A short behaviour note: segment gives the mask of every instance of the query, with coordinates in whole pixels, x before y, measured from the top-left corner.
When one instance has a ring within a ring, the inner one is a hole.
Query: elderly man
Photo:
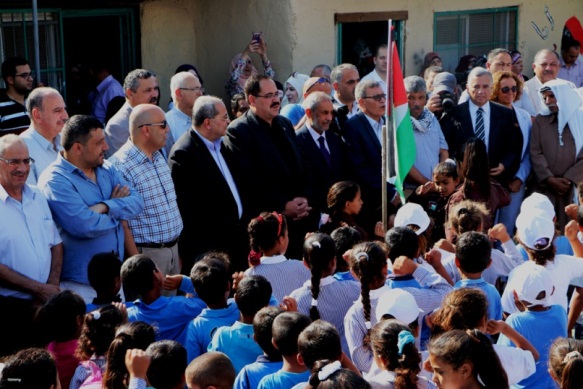
[[[373,57],[373,61],[375,66],[373,70],[362,78],[362,81],[367,80],[373,80],[379,82],[385,94],[388,94],[387,87],[387,79],[386,81],[387,73],[388,60],[387,53],[387,44],[382,44],[377,47],[375,56]]]
[[[105,128],[105,134],[108,147],[106,155],[108,157],[112,155],[126,142],[129,137],[129,117],[131,112],[134,107],[140,104],[157,104],[159,96],[159,89],[156,74],[148,70],[142,69],[136,69],[128,73],[124,81],[123,85],[126,101],[116,114],[109,120]]]
[[[226,156],[236,181],[240,184],[240,190],[247,219],[255,217],[262,211],[276,211],[288,216],[290,231],[290,244],[288,252],[299,258],[304,237],[308,227],[305,221],[311,209],[308,203],[309,187],[309,174],[298,146],[295,131],[290,121],[278,114],[282,95],[277,89],[274,81],[265,76],[253,75],[246,83],[244,92],[251,108],[244,115],[230,124],[225,141]]]
[[[245,225],[242,221],[243,207],[238,187],[231,172],[232,165],[228,164],[222,153],[222,141],[230,122],[226,107],[220,99],[210,96],[200,96],[195,103],[193,110],[193,126],[174,145],[169,158],[169,163],[176,190],[178,205],[185,226],[179,244],[180,255],[183,261],[183,273],[188,274],[197,257],[210,250],[219,250],[228,252],[232,262],[231,271],[240,271],[246,269],[246,259],[249,251]],[[205,190],[193,190],[193,183]]]
[[[583,180],[583,134],[581,130],[583,126],[583,112],[580,98],[567,81],[559,80],[552,80],[543,84],[540,90],[541,95],[546,107],[536,118],[531,131],[530,146],[532,169],[537,183],[535,190],[547,196],[554,205],[559,225],[561,231],[569,220],[564,212],[565,206],[573,202],[573,187]]]
[[[449,154],[459,157],[463,145],[468,139],[473,137],[481,139],[486,144],[491,168],[490,175],[505,187],[514,176],[519,166],[521,158],[523,137],[515,116],[512,110],[499,104],[490,102],[493,81],[492,74],[485,69],[477,67],[469,73],[467,88],[470,99],[464,103],[458,105],[440,120],[441,127],[449,147]]]
[[[362,197],[364,203],[360,214],[361,226],[370,232],[374,231],[374,225],[382,218],[378,211],[382,203],[382,167],[381,156],[382,128],[384,120],[386,97],[380,84],[373,80],[359,82],[356,88],[355,95],[360,108],[360,112],[347,121],[344,127],[344,134],[347,145],[349,159],[352,166],[355,181],[360,185]],[[386,184],[388,188],[388,200],[396,206],[401,200],[392,184]]]
[[[308,95],[315,92],[323,92],[331,96],[332,88],[329,79],[322,77],[311,77],[304,83],[303,90],[303,99],[307,98]],[[289,119],[294,123],[298,123],[293,126],[297,129],[301,128],[304,124],[306,119],[305,116],[305,110],[303,104],[287,104],[280,112],[281,115]]]
[[[37,304],[44,302],[60,291],[58,286],[61,271],[63,250],[61,240],[46,200],[37,188],[25,184],[33,160],[29,156],[26,143],[13,133],[0,138],[0,223],[2,231],[0,235],[0,308],[5,315],[4,319],[0,321],[0,356],[9,355],[21,348],[32,346],[33,332],[32,324]]]
[[[357,68],[351,64],[345,63],[337,66],[332,70],[331,77],[332,85],[335,92],[335,99],[334,106],[338,123],[340,128],[343,128],[344,123],[358,112],[359,107],[355,97],[355,90],[356,86],[360,80],[360,77]]]
[[[423,78],[416,76],[411,76],[404,79],[405,89],[407,94],[409,110],[414,131],[416,150],[416,158],[414,164],[406,178],[405,184],[405,188],[413,190],[419,186],[432,181],[432,172],[435,165],[446,160],[449,156],[448,147],[437,118],[425,107],[427,100],[426,82]]]
[[[143,211],[144,203],[139,194],[131,188],[116,169],[108,162],[103,159],[108,148],[101,122],[92,116],[75,115],[66,122],[61,135],[63,149],[55,162],[46,169],[39,179],[38,186],[47,199],[64,243],[64,256],[61,286],[66,289],[72,289],[83,297],[86,302],[91,302],[96,295],[94,290],[89,285],[87,274],[87,265],[94,254],[105,252],[114,252],[119,258],[124,258],[124,233],[122,222],[133,219]]]
[[[191,120],[193,107],[196,100],[203,95],[204,91],[199,79],[195,75],[190,72],[180,72],[171,77],[170,90],[174,105],[172,109],[166,113],[166,119],[170,128],[172,144],[168,145],[167,149],[170,150],[175,142],[185,133],[191,128],[192,124]]]
[[[32,122],[30,127],[19,136],[27,143],[30,155],[35,161],[28,176],[27,183],[31,185],[36,185],[41,173],[52,163],[56,160],[59,152],[62,148],[60,144],[60,133],[68,117],[65,103],[62,97],[57,90],[47,87],[42,87],[34,89],[29,96],[26,103],[28,112]]]
[[[135,188],[144,201],[145,206],[143,212],[127,223],[129,228],[126,232],[125,239],[125,251],[127,256],[139,254],[145,254],[155,262],[159,270],[165,275],[180,273],[180,263],[177,243],[183,226],[176,200],[176,195],[169,167],[160,150],[165,146],[169,129],[162,109],[152,104],[142,104],[135,107],[130,115],[130,138],[109,160],[131,186]]]
[[[28,128],[30,124],[30,120],[25,107],[25,99],[28,94],[33,88],[34,74],[31,70],[27,60],[19,57],[8,57],[2,64],[1,69],[2,77],[6,85],[6,89],[0,92],[0,136],[11,133],[19,134]]]
[[[308,95],[303,102],[306,116],[306,121],[296,133],[299,145],[305,159],[310,168],[312,177],[312,205],[315,211],[313,217],[318,218],[321,212],[327,212],[327,195],[330,188],[334,183],[347,179],[348,175],[347,156],[345,146],[340,137],[332,131],[328,131],[333,121],[333,105],[331,96],[324,92],[316,91]]]

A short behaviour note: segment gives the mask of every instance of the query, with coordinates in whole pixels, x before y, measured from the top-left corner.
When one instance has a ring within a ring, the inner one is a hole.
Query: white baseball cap
[[[516,220],[517,234],[522,244],[531,249],[536,250],[543,250],[547,248],[552,244],[555,233],[555,226],[553,220],[549,218],[547,213],[544,210],[532,208],[521,212]]]
[[[551,220],[554,220],[555,216],[556,216],[554,207],[548,197],[542,194],[535,192],[528,197],[524,199],[521,205],[520,211],[523,212],[534,209],[539,209],[544,211]]]
[[[392,289],[382,294],[377,303],[375,314],[379,323],[384,315],[388,314],[405,324],[409,324],[417,320],[422,310],[420,310],[416,301],[412,294],[402,289]]]
[[[550,273],[544,266],[533,264],[531,265],[524,265],[517,268],[513,276],[511,281],[519,300],[528,302],[528,307],[538,305],[549,306],[549,300],[554,291],[554,284]],[[545,295],[538,298],[542,291]]]
[[[407,203],[398,210],[394,220],[394,227],[405,227],[409,225],[415,225],[420,228],[416,231],[415,231],[417,235],[421,235],[429,226],[430,222],[430,218],[423,208],[419,204],[413,203]]]

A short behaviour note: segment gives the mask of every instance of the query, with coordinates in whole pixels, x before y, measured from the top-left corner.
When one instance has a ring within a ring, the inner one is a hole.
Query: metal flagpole
[[[392,41],[392,20],[388,19],[387,58],[387,69],[386,78],[388,95],[386,100],[385,115],[385,125],[383,126],[382,137],[383,141],[382,146],[382,221],[385,232],[388,228],[388,214],[387,181],[394,173],[393,148],[394,140],[392,135],[394,131],[392,117],[393,113],[391,108],[393,100],[392,71],[392,58],[393,54]]]

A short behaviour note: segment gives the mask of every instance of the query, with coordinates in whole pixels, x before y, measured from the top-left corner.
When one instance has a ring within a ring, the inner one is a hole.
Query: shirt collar
[[[155,162],[158,158],[163,156],[159,150],[152,153],[152,160],[150,160],[144,152],[136,145],[129,138],[127,142],[128,151],[127,154],[129,158],[134,159],[141,163],[151,162]]]
[[[217,140],[213,142],[212,142],[199,133],[194,126],[192,128],[194,131],[201,139],[208,149],[213,150],[220,150],[221,145],[222,141],[222,137]]]
[[[54,141],[54,143],[49,141],[32,126],[30,127],[31,131],[32,129],[31,136],[35,141],[41,145],[42,149],[47,150],[54,151],[56,145],[56,150],[62,150],[62,148],[60,144],[60,140],[61,138],[60,134],[57,135]]]
[[[475,115],[479,107],[473,103],[471,99],[468,100],[469,104],[470,112],[474,113]],[[489,102],[486,102],[481,108],[483,109],[484,113],[489,115],[490,111],[490,106]]]
[[[30,201],[30,200],[34,200],[36,196],[36,192],[31,189],[26,183],[23,187],[22,192],[23,197],[22,198],[22,204],[24,204]],[[10,197],[3,186],[1,184],[0,186],[0,201],[5,204]]]
[[[175,105],[174,106],[172,109],[173,113],[174,114],[179,117],[180,120],[187,120],[190,124],[192,120],[191,116],[187,115],[183,112]]]
[[[329,285],[337,281],[332,275],[320,279],[320,287],[324,286]],[[302,285],[306,286],[310,286],[311,284],[311,280],[308,280]]]
[[[266,265],[281,263],[287,261],[287,258],[282,254],[273,256],[270,257],[262,256],[260,260],[262,265],[263,264],[268,264]]]
[[[481,277],[477,279],[463,279],[459,281],[454,285],[456,286],[460,286],[460,287],[464,286],[473,285],[484,284],[485,282],[485,280]]]
[[[326,139],[326,131],[323,131],[322,134],[320,134],[314,130],[312,126],[310,125],[308,121],[306,121],[306,126],[308,130],[308,131],[316,143],[318,143],[318,139],[322,136]]]
[[[380,298],[386,291],[390,290],[390,288],[388,285],[384,284],[382,287],[374,290],[370,290],[369,293],[369,297],[371,300]]]
[[[363,112],[363,114],[373,128],[374,129],[376,130],[383,123],[382,118],[378,121],[378,122],[373,119],[367,115]]]

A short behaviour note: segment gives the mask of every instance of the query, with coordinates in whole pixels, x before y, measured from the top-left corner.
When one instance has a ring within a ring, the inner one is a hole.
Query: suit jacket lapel
[[[370,142],[375,145],[380,151],[382,149],[381,145],[377,136],[375,132],[367,118],[366,118],[364,113],[360,112],[359,114],[358,112],[359,118],[363,124],[365,136],[368,137],[369,142]]]

